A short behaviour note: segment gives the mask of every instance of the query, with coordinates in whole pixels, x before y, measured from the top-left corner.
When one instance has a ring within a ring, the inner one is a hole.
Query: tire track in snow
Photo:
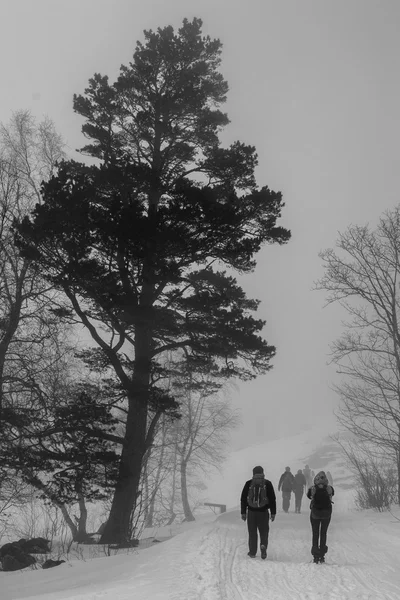
[[[196,535],[184,535],[186,539],[182,539],[181,556],[185,558],[177,564],[174,564],[174,571],[172,579],[175,581],[174,589],[175,591],[167,596],[169,600],[220,600],[220,596],[217,588],[216,582],[218,578],[215,577],[215,563],[212,559],[213,549],[215,542],[213,532],[212,526],[205,531],[196,532]]]
[[[372,595],[370,596],[371,600],[379,599],[390,600],[400,600],[400,585],[389,580],[396,578],[397,568],[393,568],[393,547],[388,547],[386,538],[381,536],[381,531],[370,528],[361,528],[353,526],[347,527],[342,536],[340,548],[341,559],[347,567],[356,581],[359,588],[368,589]],[[356,563],[354,560],[356,555]]]
[[[248,592],[253,584],[248,580],[243,593],[241,586],[236,583],[235,573],[243,559],[238,555],[241,549],[238,543],[238,535],[235,529],[217,525],[202,539],[201,546],[199,552],[200,560],[197,565],[198,575],[202,582],[201,589],[198,589],[198,598],[204,600],[249,600]],[[251,595],[252,600],[258,600],[258,597]],[[210,574],[210,567],[212,571]]]
[[[194,536],[187,546],[184,554],[186,558],[185,563],[181,565],[179,570],[180,580],[185,583],[185,589],[184,600],[247,600],[247,596],[243,596],[234,584],[232,577],[237,551],[237,538],[231,535],[228,528],[214,524],[198,539],[194,549],[193,544]],[[168,597],[172,600],[183,600],[181,591]]]
[[[238,551],[237,543],[237,539],[229,535],[229,530],[225,527],[218,527],[215,531],[222,543],[220,548],[219,557],[219,564],[221,600],[245,600],[243,596],[233,580],[233,573],[235,566],[236,559]]]

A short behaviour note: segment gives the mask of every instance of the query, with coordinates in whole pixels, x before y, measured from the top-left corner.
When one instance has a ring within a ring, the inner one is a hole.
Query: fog
[[[187,0],[151,1],[123,0],[6,0],[2,5],[0,121],[7,122],[14,110],[29,109],[39,118],[47,114],[65,138],[69,153],[79,159],[74,150],[84,144],[80,129],[82,122],[72,111],[72,94],[82,92],[95,72],[109,75],[113,82],[121,64],[129,63],[137,40],[142,38],[142,30],[170,24],[178,28],[183,18],[202,17],[205,33],[221,39],[224,45],[222,70],[230,85],[226,109],[232,122],[223,136],[226,144],[237,139],[255,145],[259,153],[258,183],[282,191],[286,203],[281,224],[293,230],[289,245],[265,247],[257,258],[257,270],[251,275],[239,279],[249,296],[260,299],[259,316],[267,321],[263,335],[278,348],[271,372],[249,383],[240,383],[231,391],[232,401],[242,412],[243,427],[234,434],[234,448],[294,433],[322,421],[336,427],[333,413],[338,401],[330,386],[337,376],[333,367],[328,365],[329,344],[340,334],[343,315],[337,307],[323,308],[325,300],[322,292],[312,291],[313,282],[323,274],[318,251],[335,245],[337,234],[351,224],[374,224],[382,211],[397,205],[400,174],[399,156],[400,56],[400,4],[395,1],[343,0],[327,1],[213,0],[195,1]]]

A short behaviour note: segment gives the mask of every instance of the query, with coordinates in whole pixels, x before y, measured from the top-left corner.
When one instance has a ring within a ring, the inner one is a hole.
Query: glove
[[[242,520],[245,521],[246,521],[246,514],[242,514],[241,517]]]
[[[271,518],[270,516],[271,520],[271,522],[274,522],[276,514],[275,516],[275,514],[271,514]]]

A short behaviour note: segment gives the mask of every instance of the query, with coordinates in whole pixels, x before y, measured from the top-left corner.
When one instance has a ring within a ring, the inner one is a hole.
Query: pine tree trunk
[[[130,528],[132,513],[135,507],[139,491],[143,461],[147,447],[146,442],[148,406],[151,364],[150,357],[150,334],[145,322],[142,326],[137,327],[135,338],[135,352],[134,375],[132,383],[132,391],[128,398],[128,410],[125,434],[120,460],[118,477],[109,517],[100,541],[104,544],[128,544],[132,535]]]
[[[145,451],[145,442],[147,406],[138,400],[130,400],[127,421],[125,440],[120,460],[118,479],[109,516],[100,542],[104,544],[123,544],[129,541],[131,535],[130,528],[131,513],[135,505],[139,490],[142,461]]]
[[[121,455],[118,479],[110,513],[104,532],[101,538],[101,543],[110,543],[123,544],[129,542],[132,534],[130,527],[132,512],[135,507],[139,491],[144,456],[148,446],[147,433],[147,424],[151,374],[151,368],[153,333],[154,276],[153,259],[153,251],[151,239],[149,238],[146,255],[143,260],[142,279],[143,283],[139,301],[139,306],[135,306],[135,336],[134,349],[135,353],[134,372],[132,383],[132,390],[128,397],[129,402],[125,436]],[[149,223],[156,217],[158,203],[161,196],[157,177],[155,177],[148,196],[149,206],[148,205]],[[153,172],[157,174],[159,167],[160,135],[154,145]]]
[[[192,512],[189,504],[187,488],[187,472],[186,474],[187,465],[185,461],[181,460],[180,470],[181,478],[181,488],[182,504],[186,522],[187,521],[195,521],[195,518]]]

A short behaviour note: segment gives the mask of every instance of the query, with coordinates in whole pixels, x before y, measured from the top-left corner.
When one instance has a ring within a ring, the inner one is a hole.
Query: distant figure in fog
[[[290,467],[286,467],[285,472],[281,475],[278,486],[278,491],[282,490],[282,508],[284,512],[288,513],[290,505],[291,495],[293,489],[294,481],[294,477],[291,472]]]
[[[312,486],[313,480],[311,472],[311,470],[308,464],[306,464],[304,470],[303,468],[303,473],[306,479],[306,484],[307,488],[310,488]]]
[[[300,468],[294,478],[294,482],[293,489],[295,496],[295,512],[300,514],[301,510],[302,498],[307,484],[306,479],[301,469]]]
[[[333,478],[329,470],[328,472],[327,470],[326,474],[329,484],[329,485],[333,486]]]

